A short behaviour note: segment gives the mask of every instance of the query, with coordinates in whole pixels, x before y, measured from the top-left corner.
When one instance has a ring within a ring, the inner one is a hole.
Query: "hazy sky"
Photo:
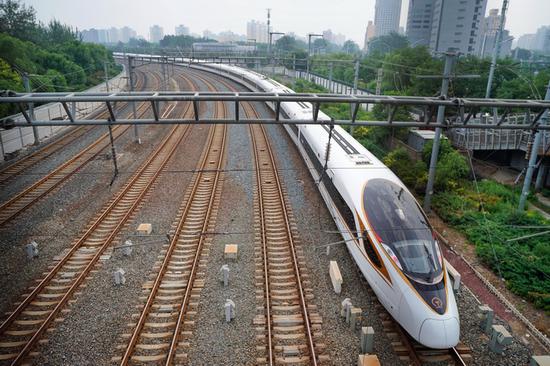
[[[362,45],[367,22],[374,19],[374,0],[232,0],[228,1],[214,0],[22,0],[26,4],[31,5],[37,10],[38,18],[44,22],[55,18],[80,29],[130,26],[147,38],[149,26],[157,23],[164,28],[165,34],[173,34],[175,25],[184,24],[190,28],[192,32],[201,34],[205,28],[217,33],[228,29],[240,34],[246,34],[246,22],[251,19],[266,20],[266,8],[272,8],[272,23],[276,31],[293,32],[302,35],[312,32],[320,32],[329,28],[336,33],[342,33]],[[550,25],[550,0],[510,0],[509,13],[507,27],[516,38],[524,33],[533,33],[540,25]],[[488,8],[500,8],[503,0],[488,0]],[[404,25],[409,0],[403,0],[402,25]]]

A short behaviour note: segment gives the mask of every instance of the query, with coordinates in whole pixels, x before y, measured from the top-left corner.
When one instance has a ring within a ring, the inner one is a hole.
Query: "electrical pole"
[[[30,83],[29,80],[28,75],[26,72],[22,74],[23,83],[27,93],[31,93]],[[39,135],[37,127],[33,125],[32,128],[34,139],[33,145],[38,145],[39,143]],[[29,116],[31,118],[31,122],[35,120],[34,107],[33,103],[28,103],[29,115]]]
[[[104,63],[104,72],[105,78],[106,92],[109,92],[109,84],[108,67],[107,60],[105,60]]]
[[[329,67],[329,89],[332,93],[333,85],[333,71],[334,63],[332,62],[330,62]]]
[[[499,27],[497,34],[493,51],[492,59],[489,74],[487,85],[485,98],[490,98],[491,95],[492,85],[498,57],[500,53],[503,32],[506,19],[505,20],[508,4],[508,0],[503,0],[503,3],[501,11],[501,17]]]
[[[522,212],[525,208],[527,198],[529,194],[532,178],[534,171],[537,165],[538,154],[543,132],[539,130],[536,133],[535,137],[534,142],[531,148],[531,153],[526,174],[518,208]],[[540,125],[546,125],[548,121],[549,115],[548,109],[546,110],[541,118]],[[545,100],[550,100],[550,80],[546,92]],[[539,174],[541,174],[542,167],[540,167]]]
[[[383,73],[383,69],[382,68],[378,68],[377,74],[376,87],[376,95],[381,95],[381,89]]]
[[[429,169],[428,180],[425,194],[424,205],[424,212],[430,212],[431,201],[433,193],[433,189],[438,156],[439,152],[441,135],[441,128],[437,127],[436,129],[432,147],[432,151]],[[445,53],[445,64],[440,96],[446,99],[448,92],[451,75],[456,54],[454,53]],[[437,124],[443,124],[445,117],[445,107],[443,106],[438,107]]]
[[[133,70],[133,57],[129,55],[128,56],[128,65],[127,76],[129,85],[129,89],[131,93],[134,91]],[[140,141],[139,134],[138,125],[134,125],[134,133],[135,141],[139,144],[141,144],[141,139]],[[137,113],[135,103],[133,100],[132,103],[133,115],[134,119],[137,119]]]
[[[310,33],[309,35],[308,33],[308,51],[306,63],[306,75],[308,82],[310,79],[310,65],[311,47],[311,38],[314,37],[323,37],[323,35],[321,34],[314,34]]]
[[[269,45],[268,48],[268,55],[271,55],[271,50],[270,31],[271,33],[270,24],[270,17],[271,19],[270,13],[271,9],[269,7],[267,10],[267,33]]]
[[[358,87],[359,70],[360,66],[360,61],[358,56],[355,61],[354,79],[353,86],[353,95],[357,95]],[[350,133],[353,137],[354,130],[354,126],[350,126]],[[351,111],[351,105],[350,107],[350,113]]]

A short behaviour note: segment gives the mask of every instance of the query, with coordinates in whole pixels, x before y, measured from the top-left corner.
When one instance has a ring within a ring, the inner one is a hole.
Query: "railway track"
[[[375,311],[378,315],[382,323],[384,333],[390,339],[393,350],[400,360],[410,365],[416,366],[427,365],[435,363],[442,364],[442,363],[460,366],[468,365],[472,360],[471,349],[467,346],[461,343],[454,347],[449,349],[434,349],[428,348],[420,344],[410,337],[406,332],[391,316],[379,302],[375,306]],[[371,297],[377,297],[364,278],[363,280],[364,285]],[[360,277],[363,278],[358,268]]]
[[[2,226],[24,211],[50,192],[64,183],[87,164],[98,156],[110,143],[109,134],[105,133],[91,144],[64,163],[16,195],[0,205],[0,226]],[[114,141],[124,134],[131,126],[127,126],[117,125],[112,128],[113,137]],[[147,103],[142,103],[138,108],[139,118],[144,115],[149,111]],[[170,113],[174,106],[174,104],[165,111],[165,113]]]
[[[255,248],[257,297],[262,304],[254,322],[262,340],[259,347],[263,356],[257,358],[256,363],[273,365],[286,364],[298,365],[302,364],[315,365],[328,361],[328,357],[322,354],[325,347],[322,343],[321,318],[312,302],[313,292],[307,276],[303,251],[297,244],[296,235],[289,204],[277,171],[276,163],[264,127],[260,125],[250,125],[250,129],[256,172],[255,209],[256,246]],[[248,118],[260,117],[250,103],[242,103]]]
[[[189,134],[190,126],[175,126],[152,154],[138,169],[112,200],[100,212],[83,234],[57,262],[39,283],[31,289],[10,313],[7,318],[0,326],[0,364],[20,364],[29,356],[36,355],[32,350],[37,344],[45,341],[44,334],[52,325],[52,321],[61,321],[66,305],[75,294],[84,281],[89,277],[93,269],[100,264],[104,255],[109,255],[112,243],[118,239],[118,235],[143,203],[163,169],[175,152],[177,147]],[[189,114],[191,109],[188,104],[184,114]]]
[[[45,159],[60,151],[67,146],[78,140],[88,132],[94,128],[93,126],[78,126],[73,129],[54,141],[16,161],[0,170],[0,186],[4,186],[12,179],[21,174]],[[138,78],[136,87],[138,90],[142,88],[145,83],[145,78],[143,75]],[[106,111],[101,111],[97,118],[106,118],[107,116]],[[122,105],[118,109],[122,109]]]
[[[255,161],[256,178],[255,209],[256,246],[255,248],[257,300],[261,303],[258,307],[259,312],[254,321],[260,342],[258,349],[261,355],[255,360],[258,365],[290,364],[295,365],[316,365],[329,362],[329,357],[324,354],[325,346],[322,342],[322,320],[313,301],[313,292],[308,279],[303,252],[298,243],[290,207],[287,202],[286,194],[279,178],[275,161],[264,127],[260,125],[250,125],[250,132]],[[261,118],[251,103],[240,104],[247,118]],[[231,84],[219,77],[212,77],[233,92],[237,91]]]
[[[208,256],[211,239],[206,237],[203,233],[213,228],[220,200],[222,184],[221,170],[224,160],[227,126],[217,125],[210,128],[207,144],[192,182],[186,193],[173,226],[170,243],[164,248],[154,268],[156,272],[154,280],[146,282],[143,287],[143,293],[146,300],[141,312],[133,316],[138,318],[130,333],[122,336],[126,342],[118,347],[124,351],[122,356],[114,357],[112,362],[120,362],[120,365],[134,364],[161,363],[168,365],[175,361],[179,363],[187,361],[187,351],[190,344],[184,340],[190,336],[201,290],[204,284],[202,269]],[[224,117],[226,113],[225,103],[216,103],[215,112],[216,118]],[[209,89],[214,89],[210,83]]]

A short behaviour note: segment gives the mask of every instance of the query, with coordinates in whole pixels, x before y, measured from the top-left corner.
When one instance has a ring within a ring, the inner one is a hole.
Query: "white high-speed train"
[[[326,155],[330,128],[322,125],[285,125],[286,130],[298,148],[316,181],[322,176],[319,189],[342,235],[353,258],[385,308],[410,335],[420,343],[430,348],[443,349],[456,346],[459,340],[459,314],[441,251],[434,232],[419,204],[396,175],[341,127],[337,126],[333,130],[328,161]],[[294,93],[290,89],[258,73],[227,65],[212,65],[208,67],[259,91],[282,93]],[[281,108],[287,118],[303,120],[312,118],[312,106],[308,103],[282,103]],[[319,120],[331,120],[328,116],[319,112]]]

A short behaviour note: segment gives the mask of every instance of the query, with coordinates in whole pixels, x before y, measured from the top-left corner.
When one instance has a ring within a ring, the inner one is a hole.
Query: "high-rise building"
[[[477,55],[483,58],[488,57],[492,57],[493,52],[496,42],[501,20],[501,16],[498,9],[490,9],[489,15],[482,20],[480,26],[479,40],[477,46],[478,48]],[[509,31],[504,30],[501,38],[500,51],[498,57],[502,58],[510,55],[512,45],[513,37],[511,37]]]
[[[550,26],[543,26],[538,29],[535,35],[534,42],[534,50],[537,50],[542,52],[545,54],[550,54]]]
[[[268,32],[266,23],[254,20],[250,20],[252,21],[247,22],[247,36],[246,34],[247,39],[255,39],[257,43],[268,43]]]
[[[84,42],[93,43],[99,43],[99,33],[97,29],[91,28],[93,29],[85,30],[81,31],[82,39]]]
[[[429,46],[432,30],[434,0],[410,0],[408,12],[407,27],[406,34],[412,46],[422,45]]]
[[[136,31],[126,26],[122,28],[121,28],[119,33],[121,42],[125,43],[129,42],[130,39],[138,37]]]
[[[108,31],[108,43],[115,44],[113,43],[118,43],[120,39],[119,29],[115,28],[116,27],[111,27]]]
[[[376,0],[375,9],[375,20],[374,20],[376,36],[381,36],[386,35],[392,32],[399,32],[399,26],[402,2],[402,0]]]
[[[519,37],[517,43],[517,47],[520,48],[529,50],[533,50],[535,45],[536,35],[537,34],[526,34]]]
[[[371,39],[375,37],[375,28],[374,23],[373,21],[369,21],[366,29],[364,43],[363,50],[366,52],[368,49],[368,43],[369,43]]]
[[[149,38],[150,42],[154,43],[158,43],[160,40],[164,38],[164,33],[163,28],[157,25],[154,25],[150,27],[149,34]]]
[[[455,51],[464,54],[475,54],[478,49],[477,45],[479,40],[480,23],[486,12],[487,0],[462,0],[458,1],[440,0],[434,0],[433,15],[430,40],[430,49],[434,52]]]
[[[189,28],[182,24],[175,27],[175,35],[178,36],[186,36],[190,34]]]

